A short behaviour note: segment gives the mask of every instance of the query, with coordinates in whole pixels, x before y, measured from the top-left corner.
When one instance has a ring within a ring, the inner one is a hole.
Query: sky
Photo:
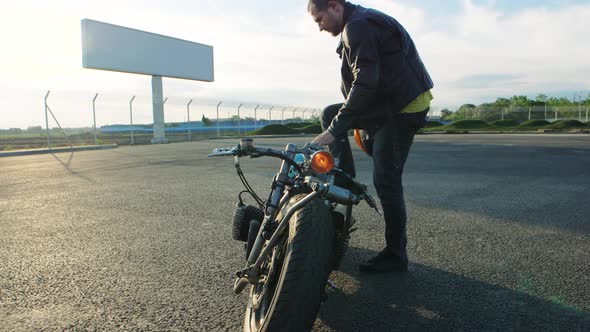
[[[260,105],[256,117],[268,119],[268,109],[275,104],[272,119],[280,118],[282,109],[320,109],[329,104],[344,101],[340,91],[340,61],[335,51],[339,39],[320,32],[306,11],[307,0],[159,0],[46,1],[34,0],[9,0],[0,2],[0,38],[2,45],[0,56],[0,128],[26,128],[30,126],[45,126],[44,97],[49,89],[48,104],[62,127],[92,127],[92,98],[98,93],[95,105],[97,125],[129,123],[129,100],[135,95],[133,110],[135,123],[152,123],[150,76],[102,71],[82,68],[80,20],[87,18],[214,46],[215,68],[215,83],[164,78],[165,114],[166,122],[186,121],[186,105],[191,98],[191,120],[199,120],[202,115],[215,119],[217,102],[222,101],[220,118],[235,115],[239,104],[243,103],[242,116],[254,116],[254,106]],[[540,93],[571,98],[576,94],[587,96],[590,91],[590,46],[588,34],[590,30],[590,1],[524,0],[468,0],[426,1],[358,0],[359,4],[380,10],[396,18],[410,33],[435,83],[432,109],[455,108],[466,103],[476,104],[514,95],[527,95],[533,98]],[[50,118],[50,128],[56,123]]]

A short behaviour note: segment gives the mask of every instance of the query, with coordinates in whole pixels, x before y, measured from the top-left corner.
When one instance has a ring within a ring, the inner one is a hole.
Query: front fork
[[[280,170],[275,177],[271,193],[266,208],[264,220],[259,230],[247,261],[248,265],[246,269],[237,272],[237,279],[234,285],[234,292],[237,294],[241,293],[248,284],[255,284],[258,280],[261,265],[268,253],[273,248],[268,244],[265,248],[264,245],[268,239],[268,235],[279,211],[289,198],[288,193],[284,193],[285,186],[291,181],[288,175],[291,166],[283,159]],[[295,144],[288,144],[285,149],[287,158],[291,159],[295,158],[296,148]],[[278,228],[272,235],[269,243],[278,241],[278,235],[280,233]]]

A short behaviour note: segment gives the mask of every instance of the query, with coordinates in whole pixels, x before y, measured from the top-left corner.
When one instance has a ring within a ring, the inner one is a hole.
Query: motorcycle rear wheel
[[[263,284],[252,285],[244,319],[244,332],[273,331],[308,331],[313,327],[319,308],[324,290],[332,267],[334,232],[329,209],[322,200],[318,199],[311,202],[299,210],[289,221],[288,233],[284,240],[278,244],[268,262],[268,274],[266,280],[266,291]],[[293,197],[287,205],[286,209],[305,197],[305,193]]]

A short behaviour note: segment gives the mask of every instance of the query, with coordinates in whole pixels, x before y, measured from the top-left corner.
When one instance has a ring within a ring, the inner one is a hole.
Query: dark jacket
[[[328,130],[336,137],[344,136],[350,128],[370,128],[381,122],[391,114],[399,112],[421,94],[433,88],[433,83],[410,36],[403,26],[393,18],[376,10],[366,8],[346,2],[344,16],[345,25],[341,37],[341,41],[337,51],[342,61],[341,73],[342,77],[341,89],[346,100],[338,114],[333,120]]]

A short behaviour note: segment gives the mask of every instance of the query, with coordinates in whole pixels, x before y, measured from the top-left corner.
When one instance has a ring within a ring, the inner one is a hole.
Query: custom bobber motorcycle
[[[331,271],[337,269],[348,245],[354,222],[351,215],[352,207],[364,200],[373,208],[379,212],[374,200],[369,194],[365,186],[337,167],[337,162],[330,153],[313,144],[307,144],[301,148],[289,143],[284,150],[255,147],[252,139],[242,139],[237,147],[214,149],[210,156],[234,156],[237,173],[245,188],[239,195],[233,221],[232,238],[244,242],[247,262],[246,267],[236,273],[237,278],[234,284],[234,292],[239,295],[247,286],[251,285],[244,321],[244,331],[308,331],[313,325],[321,302],[326,296],[326,287],[336,287],[328,279]],[[240,158],[247,156],[252,158],[271,157],[281,159],[282,163],[278,172],[272,180],[271,189],[268,199],[262,200],[254,191],[246,179],[240,165]],[[252,206],[244,204],[243,194],[249,194],[255,202]],[[341,186],[333,184],[336,178]]]

